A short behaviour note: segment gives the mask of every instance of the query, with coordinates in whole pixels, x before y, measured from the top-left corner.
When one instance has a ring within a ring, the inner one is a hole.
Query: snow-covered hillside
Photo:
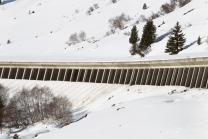
[[[189,89],[184,87],[170,86],[163,87],[149,86],[138,86],[116,85],[85,83],[66,83],[62,84],[59,82],[48,83],[40,81],[24,81],[0,80],[0,83],[9,86],[11,92],[17,91],[23,87],[31,87],[35,84],[45,85],[51,87],[53,90],[54,94],[64,94],[72,100],[74,107],[80,107],[80,102],[86,101],[85,108],[85,110],[89,110],[87,117],[79,121],[66,126],[60,129],[54,125],[45,123],[38,123],[22,129],[12,129],[13,133],[8,137],[5,133],[0,135],[0,139],[11,139],[15,133],[19,135],[21,139],[32,139],[36,134],[38,139],[58,139],[56,138],[66,139],[70,138],[77,139],[107,139],[129,139],[127,138],[136,139],[140,138],[147,139],[204,139],[208,138],[208,89]],[[109,90],[107,91],[99,91],[99,88],[103,88],[103,90]],[[93,91],[89,91],[91,87]]]
[[[157,41],[152,46],[152,50],[146,57],[141,59],[139,56],[130,56],[129,51],[130,45],[128,41],[129,37],[123,34],[129,31],[141,15],[150,16],[152,12],[158,12],[161,6],[170,0],[162,0],[158,1],[150,0],[133,0],[129,1],[125,0],[118,0],[118,2],[114,4],[110,3],[110,0],[89,0],[85,2],[82,0],[64,0],[60,1],[54,0],[38,0],[34,1],[20,0],[5,0],[0,7],[0,60],[3,61],[115,61],[132,60],[165,59],[191,57],[206,56],[208,49],[208,44],[204,42],[208,35],[208,31],[206,29],[208,26],[208,15],[206,14],[208,11],[208,0],[194,0],[182,8],[178,8],[171,13],[160,17],[154,20],[154,24],[158,27],[163,21],[166,23],[157,29]],[[164,52],[168,37],[167,34],[170,29],[175,25],[178,20],[183,28],[187,41],[184,47],[186,49],[176,56],[170,56]],[[106,32],[110,31],[108,20],[122,13],[124,13],[133,19],[125,24],[127,28],[123,30],[119,30],[113,35],[105,37]],[[85,31],[87,35],[87,40],[78,44],[69,46],[65,43],[68,41],[70,35],[76,32],[78,33],[82,30]],[[87,10],[96,3],[99,5],[99,8],[94,10],[90,16],[86,14]],[[141,22],[136,26],[139,30],[139,35],[141,38],[143,26],[146,22]],[[199,35],[202,39],[202,45],[199,46],[195,43]],[[148,9],[144,10],[142,9],[143,3],[147,3]],[[7,40],[11,40],[12,44],[7,44]],[[193,9],[193,10],[185,15],[183,14]]]

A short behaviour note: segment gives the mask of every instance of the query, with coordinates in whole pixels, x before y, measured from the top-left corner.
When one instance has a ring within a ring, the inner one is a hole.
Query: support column
[[[43,81],[45,81],[46,74],[48,69],[46,67],[44,74]]]
[[[113,84],[115,84],[115,80],[117,75],[117,69],[116,69],[114,78],[113,79]]]
[[[208,68],[206,67],[205,66],[204,70],[201,83],[200,88],[205,88],[206,86],[207,74],[208,76],[207,72],[208,74]]]
[[[168,75],[167,76],[165,85],[170,85],[171,83],[173,72],[174,69],[170,68],[168,72]]]
[[[67,69],[65,69],[64,77],[63,81],[66,81],[66,77]]]
[[[141,82],[140,85],[145,85],[147,78],[149,70],[150,69],[144,69],[144,73],[143,71]]]
[[[156,81],[156,85],[159,86],[160,86],[162,80],[162,76],[164,71],[164,69],[160,68],[159,71]]]
[[[54,69],[52,69],[51,77],[50,78],[50,82],[52,79]]]
[[[118,84],[121,84],[121,77],[123,73],[123,69],[122,68],[120,75]]]
[[[22,79],[24,79],[26,69],[24,68]]]
[[[32,68],[29,76],[29,80],[31,80],[31,77],[34,69]]]
[[[72,74],[71,75],[70,82],[72,82],[73,75],[74,73],[74,69],[72,69]]]
[[[151,83],[152,78],[154,70],[155,69],[149,69],[147,77],[145,84],[146,85],[150,85]]]
[[[60,80],[59,79],[60,73],[60,68],[58,71],[58,75],[56,81]]]
[[[188,74],[185,86],[188,87],[190,87],[191,83],[190,84],[192,76],[194,68],[189,68]]]
[[[128,84],[133,85],[134,85],[134,80],[133,82],[134,78],[135,72],[137,70],[133,69],[132,74],[130,79],[130,83]]]
[[[160,86],[165,86],[166,85],[167,77],[168,79],[168,74],[170,69],[169,68],[165,68],[162,75],[162,78]]]
[[[199,68],[195,67],[194,70],[192,77],[190,86],[191,88],[195,87],[196,79],[198,74]]]
[[[201,84],[203,73],[205,68],[204,67],[200,67],[199,70],[197,77],[196,83],[195,86],[197,88],[199,88]]]
[[[152,77],[150,84],[151,85],[156,85],[157,76],[158,76],[159,69],[154,69]]]
[[[9,71],[8,78],[9,80],[11,69],[12,68],[9,68]]]
[[[37,81],[38,79],[40,69],[39,67],[36,79]]]
[[[178,72],[175,85],[178,86],[179,86],[183,75],[184,68],[180,68],[178,71]]]

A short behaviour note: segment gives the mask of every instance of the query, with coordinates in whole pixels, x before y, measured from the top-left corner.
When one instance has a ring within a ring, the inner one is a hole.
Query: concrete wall
[[[0,78],[7,79],[35,80],[52,81],[59,81],[82,82],[107,83],[116,84],[121,84],[144,85],[153,85],[162,86],[166,85],[179,86],[193,87],[200,88],[207,88],[208,68],[208,58],[195,58],[191,59],[164,60],[149,61],[129,62],[101,62],[75,63],[69,62],[51,63],[47,62],[45,63],[35,62],[31,63],[23,62],[0,62]]]

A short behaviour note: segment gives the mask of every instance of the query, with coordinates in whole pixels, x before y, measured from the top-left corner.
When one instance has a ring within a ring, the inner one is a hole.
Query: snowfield
[[[139,55],[131,56],[129,52],[130,47],[129,40],[129,36],[124,35],[125,32],[129,32],[142,14],[148,17],[154,12],[159,12],[160,6],[170,0],[119,0],[114,4],[110,3],[110,0],[63,0],[59,1],[55,0],[4,0],[0,7],[0,61],[15,62],[101,62],[139,61],[191,58],[198,57],[207,57],[208,49],[208,45],[205,41],[208,35],[208,0],[193,0],[185,6],[154,20],[157,30],[157,39],[151,46],[152,51],[142,59]],[[59,138],[64,139],[208,139],[208,89],[193,89],[175,86],[167,86],[163,87],[151,86],[107,84],[81,83],[50,81],[38,81],[12,80],[0,79],[0,83],[9,88],[10,97],[24,87],[31,88],[37,85],[50,87],[55,96],[61,94],[69,98],[73,105],[72,111],[74,123],[61,128],[55,124],[47,123],[40,123],[21,129],[12,129],[12,132],[8,137],[6,129],[0,135],[0,139],[11,139],[14,134],[19,134],[21,139],[32,139],[37,135],[36,139],[55,139]],[[177,21],[179,21],[187,40],[183,50],[177,55],[169,55],[164,53],[170,29],[174,27]],[[131,20],[125,23],[125,29],[121,30],[116,30],[115,34],[108,36],[104,35],[110,30],[108,20],[123,13],[130,16]],[[68,46],[66,43],[72,33],[78,33],[83,30],[87,35],[87,40],[74,45]],[[94,10],[91,15],[86,15],[87,9],[97,3],[100,7]],[[143,27],[146,22],[140,22],[136,26],[139,31],[138,33],[141,39]],[[196,42],[199,35],[202,40],[202,44],[198,46]],[[145,2],[148,8],[144,10],[141,8]],[[87,116],[80,121],[74,122],[84,116]],[[164,20],[165,24],[160,27],[158,27]],[[11,44],[6,44],[9,39]]]
[[[132,57],[129,53],[130,44],[129,43],[129,36],[124,35],[125,32],[131,31],[132,27],[142,14],[149,18],[152,12],[156,13],[160,10],[160,6],[170,0],[161,0],[156,2],[152,0],[131,0],[131,2],[124,0],[118,0],[118,2],[114,4],[110,3],[110,0],[88,0],[87,2],[83,2],[83,0],[64,0],[60,1],[54,0],[38,0],[34,1],[18,0],[4,0],[3,4],[0,7],[0,61],[48,61],[80,61],[121,61],[167,59],[171,59],[193,57],[207,57],[208,45],[205,41],[208,35],[208,30],[205,29],[208,27],[208,15],[206,14],[208,11],[208,0],[194,0],[182,8],[178,8],[171,13],[160,17],[153,21],[157,28],[157,37],[156,42],[152,44],[152,51],[144,58],[137,56]],[[175,56],[170,56],[166,53],[164,53],[166,44],[168,39],[168,33],[170,29],[174,27],[178,20],[182,26],[187,41],[184,47],[186,49]],[[133,19],[125,24],[126,29],[122,30],[116,30],[115,34],[105,37],[106,32],[110,30],[108,21],[109,19],[122,14],[123,13],[130,16]],[[82,42],[75,45],[68,46],[66,43],[68,40],[70,35],[74,33],[78,33],[82,30],[85,31],[87,35],[87,41]],[[99,8],[94,10],[90,16],[86,14],[88,9],[96,3],[99,5]],[[141,38],[143,27],[146,22],[140,22],[136,25],[139,31],[139,35]],[[199,35],[202,39],[202,45],[198,46],[196,41]],[[143,3],[147,4],[148,9],[144,10],[142,9]],[[158,27],[164,20],[165,24],[160,27]],[[7,44],[7,39],[10,39],[11,44]],[[75,12],[77,9],[78,13]],[[191,12],[186,13],[191,10]]]
[[[0,135],[0,139],[10,139],[16,132],[23,139],[31,139],[37,134],[37,139],[45,139],[49,138],[54,139],[60,138],[65,139],[71,138],[76,139],[98,139],[118,139],[116,138],[124,139],[130,138],[135,139],[141,138],[148,139],[175,139],[173,138],[182,139],[204,139],[208,138],[208,89],[190,89],[185,87],[169,86],[162,87],[152,86],[141,86],[137,85],[133,86],[123,85],[96,84],[92,83],[49,82],[37,81],[9,80],[1,79],[0,83],[6,86],[9,85],[10,89],[10,93],[17,91],[23,87],[33,87],[34,85],[38,85],[51,87],[55,95],[61,94],[65,94],[72,102],[74,110],[78,107],[83,107],[85,108],[78,111],[74,111],[73,115],[75,119],[88,113],[87,117],[77,122],[71,124],[60,129],[58,126],[49,123],[41,124],[43,123],[38,123],[33,126],[27,127],[23,129],[15,129],[9,138],[5,133]],[[86,104],[79,105],[82,101],[86,101]],[[107,90],[104,94],[102,90]],[[90,92],[90,88],[93,88]]]

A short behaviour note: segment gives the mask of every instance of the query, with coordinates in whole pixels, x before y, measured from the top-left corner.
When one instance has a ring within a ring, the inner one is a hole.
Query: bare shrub
[[[124,28],[124,23],[129,21],[130,20],[131,20],[129,16],[128,16],[123,13],[119,16],[117,16],[113,18],[109,19],[110,28],[113,29],[111,28],[117,29],[117,28],[121,30]]]
[[[184,6],[190,2],[192,1],[190,0],[178,0],[179,6],[179,7],[183,7]]]
[[[21,127],[33,124],[40,121],[52,119],[53,121],[57,121],[60,123],[69,123],[71,116],[70,114],[71,104],[67,98],[59,96],[57,97],[54,96],[51,91],[48,87],[40,87],[36,86],[31,89],[28,89],[24,88],[20,91],[15,94],[10,100],[10,101],[6,107],[5,112],[4,121],[8,127]],[[52,108],[51,105],[56,106],[56,107]]]
[[[6,106],[8,101],[9,96],[8,93],[9,89],[6,87],[0,84],[0,96],[2,100],[4,105]]]
[[[76,8],[75,13],[79,13],[79,10],[77,9]]]
[[[73,44],[75,44],[79,42],[79,37],[78,39],[77,33],[73,33],[75,34],[70,35],[69,41]]]
[[[90,6],[89,11],[93,12],[95,10],[93,9],[95,8],[91,7]]]
[[[110,0],[111,3],[116,3],[118,1],[116,0]]]
[[[93,5],[95,9],[98,9],[99,7],[100,6],[96,3]]]
[[[148,21],[148,18],[145,17],[145,15],[140,15],[139,19],[137,19],[141,22],[145,22]]]
[[[131,32],[130,31],[126,31],[125,33],[124,31],[124,35],[129,36],[131,35]]]
[[[89,9],[86,13],[87,15],[91,15],[91,11]]]
[[[105,37],[109,36],[115,33],[116,32],[115,29],[111,29],[110,31],[106,32],[107,33],[103,36]]]
[[[79,40],[81,41],[85,41],[86,37],[86,33],[83,31],[82,30],[79,34]]]
[[[152,12],[152,13],[150,17],[151,20],[153,20],[160,17],[159,11],[158,13],[156,13]]]
[[[170,4],[166,3],[167,4],[163,4],[160,8],[161,12],[165,13],[166,14],[170,13],[171,11],[172,13],[170,6]]]

